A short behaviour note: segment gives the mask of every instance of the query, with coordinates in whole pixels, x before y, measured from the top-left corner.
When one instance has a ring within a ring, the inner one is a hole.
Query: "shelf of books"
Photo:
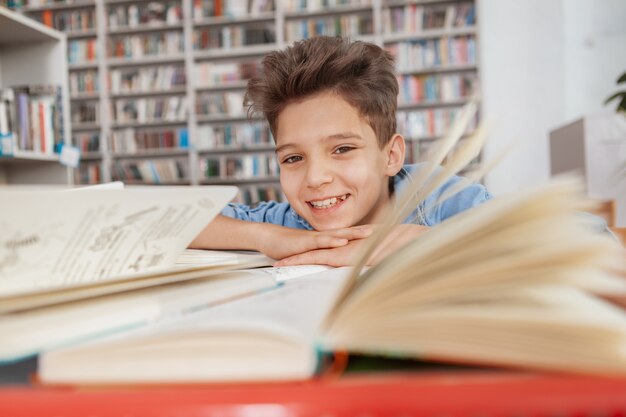
[[[406,136],[408,143],[407,163],[423,160],[431,143],[444,134],[466,100],[478,86],[476,10],[473,0],[428,1],[412,0],[352,0],[304,1],[166,0],[144,1],[122,0],[67,1],[25,0],[24,13],[68,34],[69,85],[71,89],[73,140],[83,153],[77,181],[90,183],[115,179],[153,184],[170,183],[204,184],[232,182],[244,187],[271,186],[277,197],[281,196],[272,153],[273,143],[269,129],[261,120],[249,120],[242,104],[247,80],[259,73],[264,54],[300,39],[318,35],[344,36],[378,43],[396,56],[400,89],[398,112],[399,131]],[[259,166],[268,168],[268,175],[253,170],[244,174],[236,167]]]
[[[478,87],[478,76],[476,34],[476,13],[474,1],[447,2],[385,1],[381,11],[383,46],[395,56],[400,90],[398,101],[398,129],[407,138],[407,160],[411,162],[422,161],[428,157],[428,150],[447,130],[468,98]],[[473,130],[476,125],[476,120],[468,129]]]
[[[69,143],[70,131],[68,104],[67,66],[65,60],[66,38],[64,34],[0,6],[0,91],[0,184],[69,184],[72,180],[72,171],[60,163],[59,154],[64,144]]]

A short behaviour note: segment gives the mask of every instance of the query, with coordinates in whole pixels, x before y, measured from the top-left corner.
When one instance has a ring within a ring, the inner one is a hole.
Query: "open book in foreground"
[[[593,232],[585,224],[587,218],[576,213],[580,201],[574,181],[563,181],[493,200],[434,227],[419,238],[356,277],[354,268],[334,269],[291,280],[281,287],[190,314],[178,320],[43,354],[40,360],[40,379],[50,383],[133,383],[304,379],[316,374],[320,352],[345,351],[466,363],[604,374],[626,374],[626,313],[593,294],[624,294],[626,285],[615,273],[622,267],[621,248],[607,237]]]
[[[468,363],[577,372],[626,374],[626,313],[597,295],[619,296],[626,293],[626,282],[616,274],[625,267],[622,249],[608,236],[592,231],[587,218],[576,211],[585,209],[576,180],[565,180],[493,200],[454,217],[433,228],[368,269],[363,268],[391,228],[478,154],[485,136],[482,129],[458,143],[477,107],[475,99],[461,113],[447,136],[443,138],[389,213],[385,213],[353,268],[335,269],[291,280],[280,287],[131,332],[46,353],[40,357],[39,376],[46,383],[130,383],[210,381],[278,380],[307,378],[315,374],[320,353],[341,351]],[[459,190],[451,189],[441,199]]]

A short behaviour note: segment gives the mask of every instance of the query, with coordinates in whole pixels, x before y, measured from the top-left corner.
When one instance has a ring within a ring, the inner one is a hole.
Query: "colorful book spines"
[[[416,104],[437,101],[448,101],[462,99],[467,97],[471,94],[474,87],[476,78],[475,74],[446,74],[444,75],[431,75],[427,76],[409,75],[403,75],[398,77],[399,87],[400,85],[399,104],[405,105]]]
[[[112,135],[112,151],[118,153],[140,153],[145,151],[161,149],[165,150],[170,149],[187,149],[189,146],[189,137],[187,128],[181,128],[177,129],[153,130],[122,129],[114,131]]]
[[[114,163],[112,171],[113,179],[133,183],[148,183],[152,184],[175,183],[183,181],[188,181],[187,162],[186,160],[172,158],[162,158],[151,160],[119,160]]]
[[[279,168],[276,157],[273,153],[256,153],[258,154],[230,155],[222,155],[207,157],[200,162],[202,174],[205,179],[253,179],[264,178],[275,179],[279,174]]]
[[[3,138],[2,154],[12,154],[19,150],[50,154],[54,153],[64,141],[62,119],[62,112],[60,87],[41,85],[10,87],[2,91],[0,95],[3,99],[0,109],[0,134]]]

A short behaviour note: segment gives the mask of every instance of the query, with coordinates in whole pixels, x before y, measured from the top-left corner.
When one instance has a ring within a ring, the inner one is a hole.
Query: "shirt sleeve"
[[[492,195],[488,191],[484,185],[476,183],[472,183],[468,185],[460,191],[446,198],[446,194],[452,190],[459,182],[467,180],[458,176],[454,176],[427,198],[424,203],[424,210],[426,223],[431,226],[440,223],[453,216],[459,213],[481,204],[491,199]],[[441,201],[442,197],[447,199]]]
[[[253,222],[259,222],[284,225],[287,213],[290,207],[288,203],[278,203],[273,201],[271,202],[263,202],[253,208],[242,204],[229,203],[221,212],[222,215],[241,220]]]

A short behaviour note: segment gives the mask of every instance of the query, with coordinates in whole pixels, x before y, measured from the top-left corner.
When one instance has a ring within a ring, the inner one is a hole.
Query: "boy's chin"
[[[317,231],[326,231],[347,228],[354,226],[355,225],[348,221],[339,221],[341,222],[336,222],[320,223],[316,222],[312,223],[310,222],[311,226]]]

